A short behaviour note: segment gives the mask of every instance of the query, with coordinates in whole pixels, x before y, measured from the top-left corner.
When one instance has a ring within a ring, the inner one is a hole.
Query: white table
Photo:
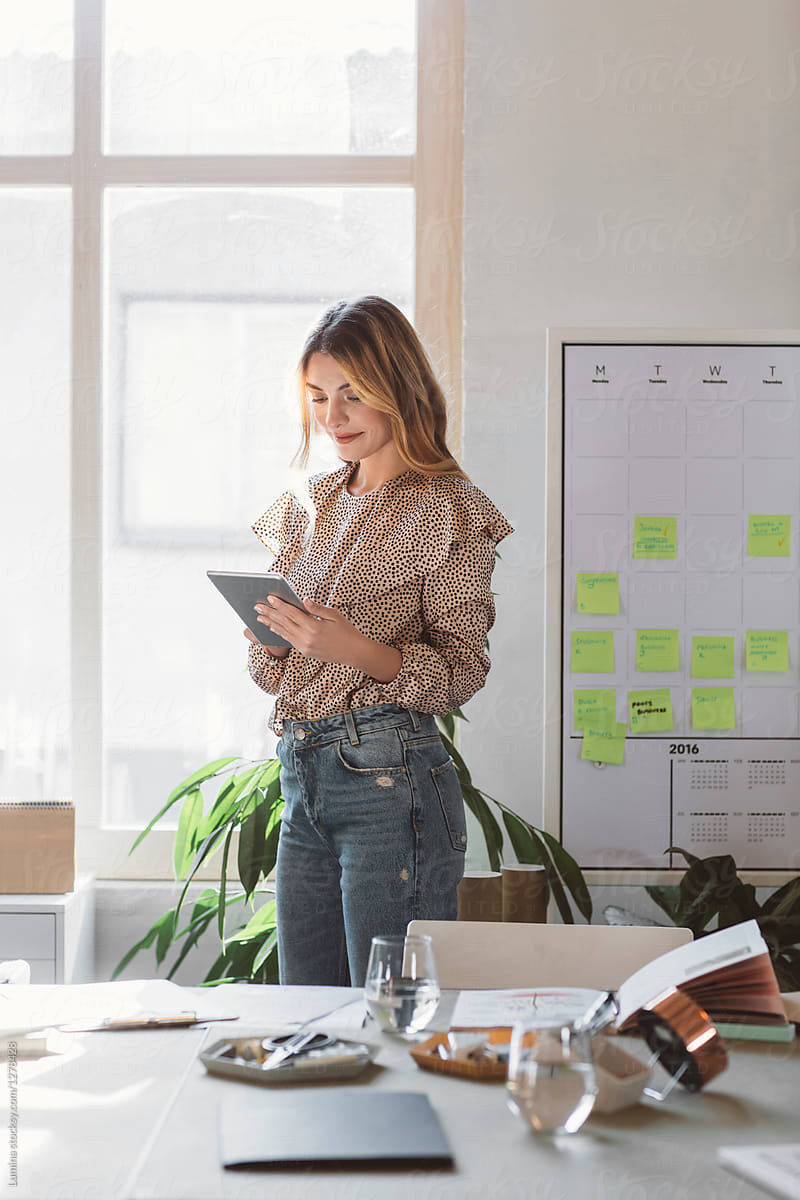
[[[559,1142],[538,1141],[506,1109],[503,1085],[450,1078],[418,1070],[402,1042],[360,1027],[363,1009],[357,1003],[323,1025],[377,1044],[376,1066],[350,1086],[426,1092],[441,1120],[457,1161],[455,1171],[315,1171],[224,1172],[218,1162],[217,1111],[221,1096],[252,1086],[209,1076],[196,1058],[201,1042],[256,1030],[277,1031],[284,1022],[304,1020],[360,993],[346,990],[225,985],[215,990],[187,989],[187,1007],[210,999],[241,1021],[185,1031],[82,1034],[67,1058],[19,1064],[19,1186],[10,1189],[4,1165],[3,1194],[46,1200],[250,1200],[258,1197],[333,1200],[386,1200],[413,1195],[416,1200],[607,1200],[751,1200],[764,1195],[717,1166],[716,1149],[720,1144],[798,1141],[797,1098],[800,1094],[800,1051],[797,1043],[782,1045],[738,1042],[730,1046],[731,1066],[702,1093],[693,1096],[678,1087],[662,1105],[646,1102],[614,1116],[593,1115],[579,1134]],[[282,1093],[290,1104],[292,1089],[283,1084]]]

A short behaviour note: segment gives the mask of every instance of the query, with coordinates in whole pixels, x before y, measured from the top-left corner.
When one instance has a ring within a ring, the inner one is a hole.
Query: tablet
[[[268,595],[275,595],[307,613],[300,599],[285,578],[278,572],[250,573],[208,570],[207,576],[236,612],[245,625],[263,645],[291,647],[291,644],[257,619],[254,607],[256,603],[265,602]]]

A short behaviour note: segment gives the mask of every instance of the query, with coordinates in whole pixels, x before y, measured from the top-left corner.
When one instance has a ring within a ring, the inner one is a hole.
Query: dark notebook
[[[227,1169],[318,1164],[391,1164],[401,1166],[453,1166],[453,1158],[436,1115],[425,1093],[387,1092],[350,1088],[327,1088],[323,1091],[298,1091],[224,1096],[220,1102],[220,1151],[222,1164]]]

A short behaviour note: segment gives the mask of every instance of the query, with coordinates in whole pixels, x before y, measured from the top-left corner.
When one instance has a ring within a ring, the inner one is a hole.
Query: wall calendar
[[[561,330],[548,333],[548,499],[546,820],[583,868],[645,870],[686,867],[681,855],[664,853],[670,845],[683,847],[700,856],[731,852],[742,870],[799,871],[800,855],[800,334]]]

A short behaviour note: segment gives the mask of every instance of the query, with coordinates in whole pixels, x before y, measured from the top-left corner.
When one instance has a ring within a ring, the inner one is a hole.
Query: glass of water
[[[591,1038],[587,1031],[577,1029],[571,1022],[555,1019],[534,1019],[520,1021],[512,1031],[507,1082],[508,1104],[512,1111],[526,1121],[534,1132],[546,1134],[564,1134],[576,1132],[583,1124],[594,1106],[597,1090],[597,1080],[592,1055]]]
[[[424,1029],[432,1019],[438,1005],[440,993],[431,937],[426,935],[373,936],[368,963],[365,984],[365,998],[368,1010],[384,1031],[403,1035],[416,1033]]]

